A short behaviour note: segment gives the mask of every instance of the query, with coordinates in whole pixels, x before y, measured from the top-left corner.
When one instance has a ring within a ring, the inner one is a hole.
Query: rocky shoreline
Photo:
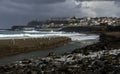
[[[48,54],[50,55],[44,58],[40,58],[40,57],[36,59],[25,59],[21,61],[17,61],[13,63],[3,66],[0,67],[0,73],[5,74],[119,74],[120,72],[120,58],[119,60],[120,53],[120,49],[116,49],[104,50],[105,49],[98,51],[89,52],[89,55],[87,52],[87,54],[82,52],[82,53],[79,51],[75,52],[75,51],[71,53],[66,53],[61,56],[55,56],[55,54],[54,53]]]
[[[112,33],[112,36],[115,38],[109,41],[109,38],[112,38],[111,37],[111,34],[109,34],[101,35],[101,41],[99,43],[87,46],[87,47],[76,49],[73,51],[69,53],[70,52],[65,53],[60,56],[55,55],[55,53],[51,53],[46,57],[43,58],[39,57],[36,59],[32,58],[30,59],[26,59],[9,64],[8,65],[0,66],[0,73],[3,74],[120,74],[120,48],[119,43],[120,43],[118,35],[113,35],[116,33]],[[102,39],[104,38],[108,38],[108,39]]]

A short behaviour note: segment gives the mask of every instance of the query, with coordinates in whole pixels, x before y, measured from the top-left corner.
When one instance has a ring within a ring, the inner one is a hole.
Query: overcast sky
[[[105,0],[100,1],[96,0],[64,0],[0,0],[0,28],[10,28],[10,26],[15,25],[24,25],[28,22],[32,20],[38,19],[43,20],[48,19],[52,17],[73,17],[71,16],[82,17],[86,16],[89,17],[96,17],[107,16],[120,17],[120,4],[119,0],[111,0],[103,1]]]

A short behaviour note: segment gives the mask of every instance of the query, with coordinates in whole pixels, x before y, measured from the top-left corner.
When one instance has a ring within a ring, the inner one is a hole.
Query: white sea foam
[[[70,33],[62,32],[48,31],[36,31],[32,30],[34,31],[26,31],[19,33],[21,34],[16,33],[15,34],[13,33],[12,33],[8,34],[10,33],[6,34],[0,34],[0,39],[11,39],[24,38],[32,38],[36,37],[34,38],[48,37],[53,37],[58,36],[56,37],[61,36],[63,36],[71,38],[73,41],[78,41],[87,40],[96,39],[100,37],[97,35],[91,35],[76,33]]]
[[[30,31],[22,31],[25,33],[34,33],[47,34],[60,34],[64,32],[56,32],[52,30],[50,31],[39,31],[34,30]]]
[[[24,31],[22,32],[29,33],[39,33],[39,31],[33,30],[31,31]]]

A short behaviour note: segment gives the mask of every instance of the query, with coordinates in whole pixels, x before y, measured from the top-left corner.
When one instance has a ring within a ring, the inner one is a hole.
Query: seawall
[[[0,40],[0,57],[12,55],[23,53],[33,51],[40,50],[44,50],[50,48],[52,48],[63,45],[71,41],[71,39],[66,37],[53,37],[49,38],[33,38],[19,39],[12,39],[4,40]]]

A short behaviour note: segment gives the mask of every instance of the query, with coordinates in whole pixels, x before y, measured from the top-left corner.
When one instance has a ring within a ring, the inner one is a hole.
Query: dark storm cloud
[[[120,16],[120,4],[119,0],[115,0],[113,1],[115,2],[103,3],[98,2],[94,3],[88,3],[91,1],[102,1],[100,0],[0,0],[0,28],[11,27],[9,26],[16,25],[23,25],[27,23],[29,21],[36,19],[45,20],[43,19],[48,19],[52,17],[69,17],[76,16],[80,17],[89,16]],[[104,1],[112,1],[114,0],[101,0]],[[86,3],[82,3],[82,2],[86,1]]]
[[[75,0],[78,1],[120,1],[118,0]]]
[[[65,0],[10,0],[14,2],[20,3],[33,4],[49,4],[56,3],[65,2]]]
[[[120,0],[116,1],[115,2],[115,6],[116,4],[119,8],[120,6]]]
[[[55,15],[56,16],[57,14],[55,12],[57,8],[58,10],[59,6],[58,4],[63,3],[67,0],[0,0],[0,28],[10,27],[12,25],[18,25],[23,24],[23,25],[27,23],[28,21],[36,19],[41,19],[41,20],[45,19],[49,19],[51,17]]]

